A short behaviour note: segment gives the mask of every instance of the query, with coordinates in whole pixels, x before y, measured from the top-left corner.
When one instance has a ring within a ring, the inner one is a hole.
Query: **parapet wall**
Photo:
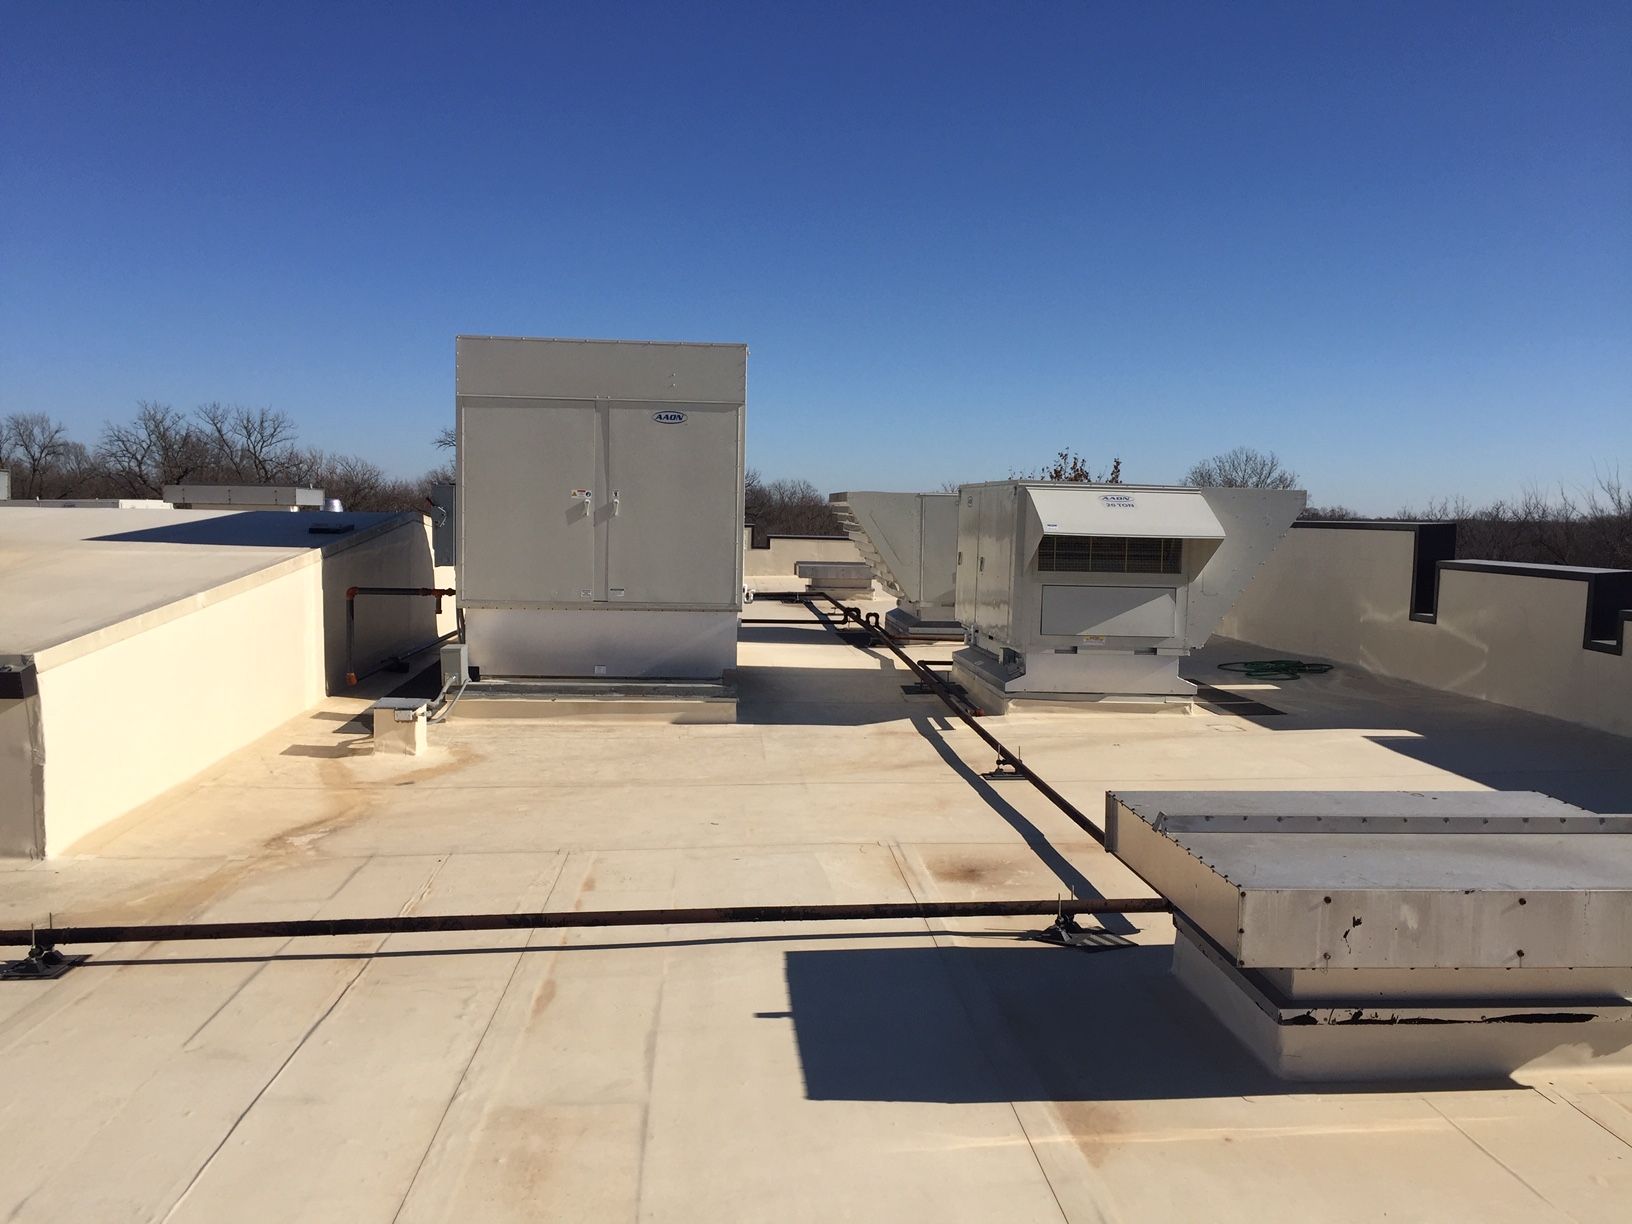
[[[1315,656],[1364,668],[1372,672],[1535,712],[1625,735],[1632,735],[1632,572],[1449,559],[1454,553],[1454,524],[1300,522],[1266,564],[1219,629],[1225,635],[1265,647],[1267,653]]]
[[[266,567],[219,584],[209,584],[169,602],[13,661],[14,671],[0,674],[0,857],[52,856],[317,704],[329,693],[345,692],[345,592],[350,585],[429,586],[433,572],[428,529],[420,515],[402,514],[334,536],[327,546],[269,549]],[[375,598],[359,609],[356,638],[359,671],[401,651],[424,647],[437,633],[433,601],[421,598]],[[151,535],[174,532],[173,545],[206,538],[213,525],[240,516],[200,517],[162,523]],[[126,541],[121,549],[140,549],[140,541]]]
[[[787,579],[779,589],[793,589],[805,586],[805,581],[796,577],[796,566],[801,561],[837,562],[860,562],[864,559],[849,536],[820,536],[761,534],[751,525],[744,528],[744,572],[746,584],[768,589],[779,584],[765,582],[767,578]]]

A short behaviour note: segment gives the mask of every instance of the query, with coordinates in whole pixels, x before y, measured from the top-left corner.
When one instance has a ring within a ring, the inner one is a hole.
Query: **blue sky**
[[[745,341],[750,345],[749,462],[767,475],[804,475],[828,490],[1000,478],[1069,445],[1142,481],[1175,480],[1193,460],[1240,443],[1278,450],[1319,500],[1382,513],[1440,493],[1485,498],[1632,465],[1632,4],[1453,4],[761,3],[734,5],[398,3],[13,3],[0,10],[0,411],[48,411],[87,437],[141,400],[269,403],[294,415],[308,443],[363,453],[406,475],[433,463],[432,437],[452,416],[453,336],[458,332]]]

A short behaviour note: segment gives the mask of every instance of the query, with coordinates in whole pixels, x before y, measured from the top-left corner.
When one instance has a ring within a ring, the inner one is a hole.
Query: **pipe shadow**
[[[920,926],[910,930],[789,933],[512,946],[484,945],[405,949],[382,948],[368,951],[334,951],[247,953],[166,957],[110,957],[94,955],[75,968],[131,968],[188,965],[256,964],[413,959],[420,958],[549,954],[785,943],[902,939],[927,940],[939,933]],[[1012,931],[956,932],[959,939],[987,939],[1014,943],[1024,937]]]
[[[912,719],[914,727],[941,759],[986,805],[1018,834],[1027,846],[1076,899],[1095,899],[1105,897],[1081,872],[1028,818],[1005,799],[954,751],[939,732],[950,725],[943,720],[940,729],[928,718],[921,716]],[[1104,914],[1095,916],[1101,928],[1116,934],[1129,934],[1137,929],[1124,915]],[[1006,785],[1029,785],[1022,782],[1011,782]]]

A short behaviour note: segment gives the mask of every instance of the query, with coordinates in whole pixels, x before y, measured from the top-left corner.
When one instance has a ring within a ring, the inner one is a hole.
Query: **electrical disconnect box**
[[[735,665],[736,623],[742,596],[743,446],[747,349],[744,345],[662,343],[461,336],[456,343],[458,582],[472,667],[485,677],[571,677],[717,679]]]
[[[432,485],[428,497],[431,512],[433,560],[437,567],[455,565],[457,557],[457,496],[456,485],[452,483],[437,483]]]
[[[997,713],[1018,697],[1045,700],[1120,699],[1144,702],[1189,702],[1196,687],[1179,676],[1179,660],[1206,641],[1296,518],[1307,500],[1303,491],[1189,488],[1010,481],[963,486],[959,492],[959,537],[955,595],[958,620],[965,626],[967,647],[954,657],[954,675]]]

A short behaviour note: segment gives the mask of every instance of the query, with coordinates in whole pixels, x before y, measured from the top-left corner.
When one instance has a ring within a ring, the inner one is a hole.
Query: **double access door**
[[[742,442],[742,405],[460,397],[459,410],[460,587],[467,604],[653,605],[701,608],[736,607],[740,599]]]

